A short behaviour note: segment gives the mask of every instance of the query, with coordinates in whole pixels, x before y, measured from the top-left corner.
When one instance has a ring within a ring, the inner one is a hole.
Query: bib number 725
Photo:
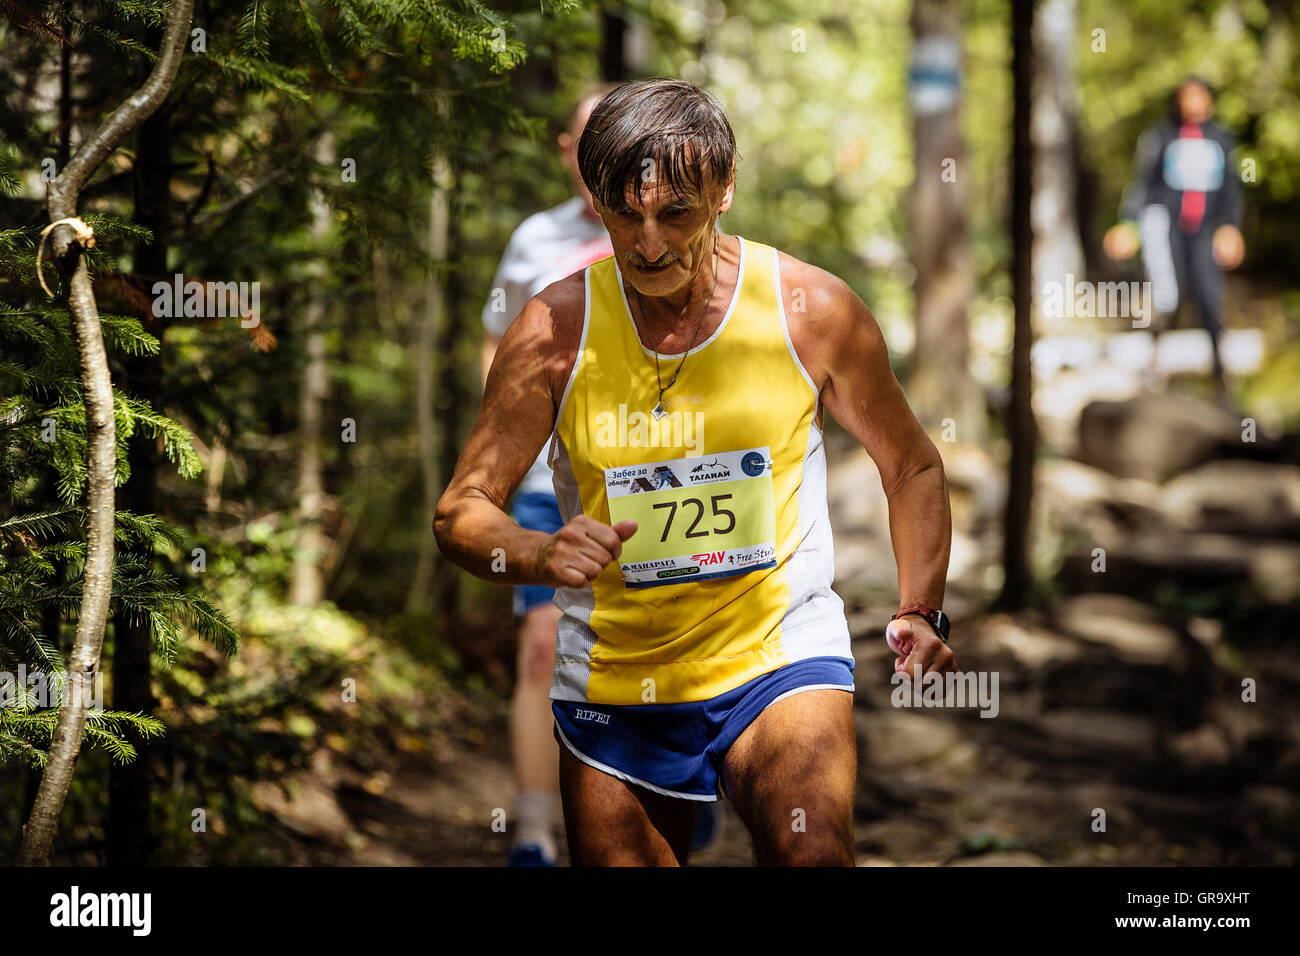
[[[714,527],[710,530],[696,530],[705,513],[705,505],[702,499],[691,497],[683,498],[680,503],[684,511],[694,505],[695,515],[684,535],[687,539],[707,536],[711,533],[726,534],[735,529],[736,519],[735,513],[719,504],[734,497],[729,493],[710,496],[709,501],[713,518],[726,517],[726,527]],[[666,509],[668,513],[659,542],[666,542],[679,504],[675,499],[653,505],[654,510]]]
[[[741,575],[776,566],[775,485],[770,446],[761,446],[687,458],[633,463],[604,469],[606,498],[610,524],[631,519],[642,529],[626,541],[618,562],[626,588],[656,587]]]

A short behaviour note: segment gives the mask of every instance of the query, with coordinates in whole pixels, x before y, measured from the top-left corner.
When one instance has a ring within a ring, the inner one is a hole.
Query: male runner
[[[1141,248],[1158,320],[1153,332],[1158,336],[1162,326],[1177,312],[1181,299],[1194,299],[1201,322],[1211,339],[1216,387],[1221,401],[1226,394],[1219,345],[1224,287],[1223,271],[1237,268],[1245,253],[1241,232],[1242,192],[1238,178],[1228,164],[1237,142],[1230,132],[1212,121],[1214,96],[1207,81],[1191,75],[1180,84],[1174,96],[1173,121],[1144,131],[1138,142],[1136,176],[1122,197],[1119,223],[1106,232],[1102,247],[1112,259],[1129,259]]]
[[[940,611],[952,529],[941,457],[913,415],[891,371],[883,338],[868,309],[842,280],[760,243],[717,231],[717,216],[733,202],[735,137],[718,103],[686,81],[655,79],[623,85],[598,103],[579,142],[579,169],[613,241],[614,254],[534,296],[502,339],[476,422],[434,520],[442,552],[483,579],[554,585],[562,612],[552,687],[566,828],[575,865],[685,864],[696,808],[724,789],[753,836],[759,864],[852,864],[852,800],[856,771],[849,633],[841,601],[831,588],[833,557],[826,503],[821,411],[827,407],[874,457],[888,500],[903,605],[887,631],[898,669],[913,676],[956,669]],[[504,512],[504,504],[546,439],[565,525],[552,535],[522,528]]]
[[[558,821],[558,761],[549,697],[557,625],[561,616],[551,587],[540,584],[524,584],[515,588],[514,609],[521,622],[518,638],[517,677],[511,704],[511,742],[516,786],[514,839],[508,862],[516,866],[554,866],[556,855],[554,829]],[[485,383],[500,339],[531,297],[551,283],[613,253],[610,240],[578,172],[577,143],[594,104],[615,85],[611,84],[585,92],[556,142],[570,178],[574,195],[564,203],[526,218],[512,234],[494,279],[492,293],[481,314],[485,330],[481,353],[481,369]],[[554,495],[551,472],[543,449],[525,475],[512,501],[513,516],[523,528],[552,533],[564,525]]]

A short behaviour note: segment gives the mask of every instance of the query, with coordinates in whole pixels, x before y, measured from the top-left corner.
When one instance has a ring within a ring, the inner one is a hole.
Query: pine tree
[[[76,620],[87,590],[91,442],[75,319],[61,299],[73,270],[52,264],[71,248],[87,296],[91,281],[117,293],[104,301],[139,298],[139,277],[119,271],[112,251],[125,243],[151,242],[149,230],[116,215],[80,213],[96,239],[93,247],[70,238],[68,226],[60,226],[44,240],[44,279],[61,297],[51,302],[38,284],[39,224],[0,232],[0,431],[0,670],[46,673],[55,685],[67,684],[66,649],[57,646],[58,621]],[[345,93],[370,72],[386,85],[381,97],[346,111],[354,130],[368,111],[409,126],[402,99],[427,97],[431,78],[454,85],[454,60],[500,75],[522,62],[526,53],[508,18],[474,0],[446,4],[405,0],[251,0],[204,5],[202,26],[210,35],[203,57],[186,56],[176,83],[186,102],[221,101],[239,110],[255,109],[308,119],[309,136],[319,136],[341,112],[321,116],[312,106]],[[120,510],[114,515],[106,616],[146,623],[158,661],[173,661],[187,629],[232,654],[239,643],[234,626],[205,596],[158,569],[154,556],[177,548],[186,535],[156,517]],[[95,94],[102,102],[79,102],[80,110],[115,107],[138,82],[141,57],[156,58],[139,36],[157,36],[175,5],[157,0],[110,0],[97,4],[5,0],[0,13],[32,42],[64,46],[89,40],[116,55],[106,60]],[[120,488],[131,476],[131,437],[161,438],[165,454],[181,478],[195,478],[202,468],[185,426],[119,386],[108,399],[113,427],[111,485]],[[45,768],[63,701],[45,707],[35,694],[11,681],[13,703],[0,707],[0,761]],[[205,186],[184,220],[189,239],[218,234],[250,207],[261,188],[286,177],[270,154],[266,176],[247,194]],[[89,711],[83,737],[123,762],[136,756],[128,734],[142,740],[163,732],[161,723],[145,713]],[[132,315],[102,314],[96,323],[110,355],[149,358],[160,353],[160,340]],[[385,185],[389,208],[371,219],[390,222],[428,148],[408,152]],[[21,150],[0,155],[0,188],[13,197],[18,191],[17,171],[45,152],[42,142],[19,137]],[[504,101],[501,82],[482,83],[481,71],[463,90],[462,126],[473,122],[474,109]],[[120,195],[121,185],[91,169],[82,184],[100,196]],[[463,153],[460,128],[435,122],[432,135]],[[70,122],[64,116],[59,165],[67,166]],[[252,336],[254,347],[271,348],[275,339],[264,327]],[[541,8],[567,12],[577,7],[571,0],[557,0]],[[306,174],[309,164],[290,156],[288,170]],[[431,131],[418,124],[399,136],[414,139]],[[503,123],[521,122],[508,109],[497,118]],[[78,212],[74,196],[65,216]]]

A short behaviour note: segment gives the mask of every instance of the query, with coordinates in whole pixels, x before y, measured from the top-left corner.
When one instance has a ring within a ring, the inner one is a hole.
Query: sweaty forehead
[[[624,191],[624,201],[632,206],[638,206],[648,209],[656,208],[676,202],[688,205],[698,205],[702,199],[700,191],[687,183],[671,183],[660,181],[650,181],[642,182],[638,179],[627,184]]]

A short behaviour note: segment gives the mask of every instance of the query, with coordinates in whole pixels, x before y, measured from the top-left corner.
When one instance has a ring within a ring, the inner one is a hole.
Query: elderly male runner
[[[436,514],[435,531],[443,553],[485,580],[555,586],[561,612],[551,696],[561,748],[561,790],[571,857],[576,865],[685,864],[697,807],[724,790],[751,832],[759,864],[851,864],[856,750],[852,714],[853,662],[843,604],[832,590],[833,554],[826,499],[821,413],[827,407],[876,461],[888,499],[902,604],[887,633],[899,669],[913,676],[955,670],[941,607],[950,546],[950,515],[943,465],[891,372],[884,340],[869,310],[842,280],[768,246],[718,231],[716,218],[733,202],[735,137],[718,103],[686,81],[655,79],[623,85],[597,103],[579,144],[579,169],[611,238],[615,254],[549,286],[530,301],[503,337],[487,382],[482,408]],[[553,534],[522,529],[503,508],[553,430],[549,456],[565,526]]]

